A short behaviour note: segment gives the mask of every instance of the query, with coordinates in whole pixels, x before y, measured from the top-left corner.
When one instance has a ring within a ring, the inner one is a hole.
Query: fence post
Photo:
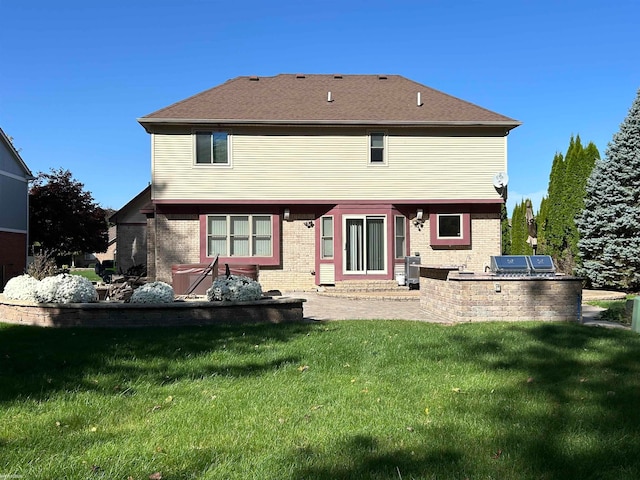
[[[632,331],[637,332],[635,333],[640,333],[640,296],[636,296],[633,303],[632,318],[632,323],[631,327]]]

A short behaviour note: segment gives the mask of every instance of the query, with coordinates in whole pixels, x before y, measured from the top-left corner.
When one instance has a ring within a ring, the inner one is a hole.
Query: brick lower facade
[[[422,265],[466,265],[466,269],[475,272],[484,272],[489,263],[491,255],[501,255],[501,228],[499,214],[475,213],[471,215],[471,246],[443,247],[430,246],[430,224],[427,220],[420,229],[412,224],[411,229],[411,254],[419,251]]]
[[[116,252],[116,257],[118,269],[126,272],[131,266],[147,263],[147,242],[148,238],[146,230],[146,225],[134,224],[119,224],[118,229]]]
[[[12,278],[20,275],[24,273],[26,268],[27,248],[27,235],[23,233],[4,232],[0,231],[0,292],[3,289],[7,281]]]
[[[280,265],[264,265],[259,267],[259,280],[264,290],[297,291],[314,291],[319,284],[316,257],[319,251],[316,245],[317,231],[320,221],[312,214],[291,214],[289,219],[281,222]],[[172,264],[201,264],[201,226],[198,214],[169,214],[157,213],[155,218],[149,218],[147,225],[147,266],[148,278],[172,283]],[[419,252],[422,264],[466,265],[467,270],[482,272],[489,264],[490,256],[500,254],[501,236],[499,213],[471,213],[471,244],[467,246],[431,246],[428,220],[418,227],[409,220],[410,255]],[[404,271],[404,260],[397,259],[394,264],[388,266],[386,278],[371,279],[372,289],[377,288],[382,283],[392,284],[396,273]],[[359,278],[352,281],[361,285],[368,281]],[[337,220],[334,229],[343,228]],[[335,263],[336,272],[344,267]],[[314,222],[313,227],[309,223],[310,219]],[[346,281],[337,283],[350,283]]]

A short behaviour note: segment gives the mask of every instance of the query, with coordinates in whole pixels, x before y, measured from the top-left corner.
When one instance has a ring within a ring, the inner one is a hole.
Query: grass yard
[[[600,313],[600,318],[603,320],[619,323],[626,325],[631,325],[632,323],[633,303],[629,304],[627,302],[634,299],[637,295],[628,295],[626,299],[622,300],[594,301],[589,304],[601,307],[608,309]]]
[[[102,282],[102,278],[96,274],[94,268],[74,268],[69,271],[70,274],[82,276],[93,282]]]
[[[0,325],[0,477],[35,479],[392,479],[640,479],[640,338],[632,332],[567,324],[469,324],[452,327],[405,321],[346,321],[321,324],[267,325],[135,330],[72,329],[62,330]]]

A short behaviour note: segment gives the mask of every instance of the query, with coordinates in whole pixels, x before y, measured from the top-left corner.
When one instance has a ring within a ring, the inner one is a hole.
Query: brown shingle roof
[[[282,74],[272,77],[239,77],[138,119],[142,125],[157,123],[241,123],[304,124],[377,124],[421,125],[498,125],[515,128],[520,122],[397,75],[304,75]],[[421,98],[422,106],[417,106],[418,92]]]

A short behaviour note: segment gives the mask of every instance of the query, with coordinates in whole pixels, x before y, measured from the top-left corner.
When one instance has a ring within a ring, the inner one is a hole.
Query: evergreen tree
[[[563,248],[563,226],[562,203],[564,183],[565,164],[563,155],[557,152],[554,157],[551,170],[547,195],[546,215],[543,219],[545,232],[544,237],[545,241],[544,248],[544,253],[557,258]]]
[[[543,197],[541,201],[538,213],[536,218],[537,226],[537,233],[538,245],[537,252],[541,254],[546,254],[546,238],[545,234],[546,228],[546,220],[548,216],[548,197]]]
[[[533,252],[531,245],[527,243],[528,234],[528,230],[526,218],[526,199],[521,203],[516,205],[513,212],[511,226],[511,240],[512,244],[511,249],[511,253],[515,255],[531,255]]]
[[[585,149],[582,144],[580,137],[571,137],[566,154],[555,153],[549,183],[548,196],[543,199],[538,217],[538,252],[552,256],[559,270],[568,273],[573,273],[575,269],[581,262],[578,246],[579,234],[575,222],[575,217],[583,210],[586,183],[596,161],[600,156],[596,147],[591,141]]]
[[[501,204],[501,239],[502,247],[501,251],[503,255],[507,255],[511,253],[511,234],[508,215],[506,204]]]
[[[576,223],[582,239],[577,243],[584,262],[578,273],[586,277],[595,288],[606,287],[627,290],[637,290],[640,286],[640,90],[639,90],[627,116],[609,144],[605,154],[605,159],[597,161],[587,183],[584,208]]]
[[[579,234],[575,221],[576,217],[584,210],[584,199],[586,195],[586,184],[596,162],[600,157],[599,151],[591,141],[585,149],[581,144],[578,136],[575,149],[571,156],[567,154],[567,162],[565,178],[565,196],[563,210],[565,217],[565,244],[564,259],[566,271],[572,272],[582,263],[578,246]]]

